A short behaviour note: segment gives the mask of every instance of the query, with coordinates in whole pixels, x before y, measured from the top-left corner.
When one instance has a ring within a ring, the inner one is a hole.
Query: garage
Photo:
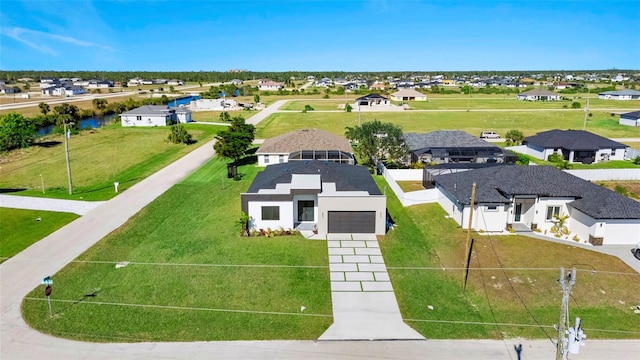
[[[375,233],[375,211],[328,211],[328,233]]]

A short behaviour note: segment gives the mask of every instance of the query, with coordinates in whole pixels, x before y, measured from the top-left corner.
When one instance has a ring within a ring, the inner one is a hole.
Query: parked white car
[[[498,133],[493,131],[484,131],[480,133],[480,138],[493,139],[499,139],[500,137]]]

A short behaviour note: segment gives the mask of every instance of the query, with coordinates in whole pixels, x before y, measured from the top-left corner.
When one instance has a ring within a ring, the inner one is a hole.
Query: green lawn
[[[276,113],[269,116],[257,126],[256,138],[268,138],[301,128],[310,127],[322,129],[337,134],[343,135],[346,126],[356,126],[361,123],[377,119],[383,122],[391,122],[400,125],[404,132],[426,132],[445,129],[459,129],[474,135],[486,130],[492,130],[497,131],[504,136],[507,131],[514,129],[520,130],[527,136],[551,129],[582,129],[584,120],[584,113],[580,111],[489,111],[463,111],[423,112],[414,112],[410,111],[378,113],[374,112],[299,113]],[[587,130],[603,136],[616,138],[633,137],[640,137],[640,128],[619,125],[617,117],[611,117],[608,112],[600,112],[594,111],[592,116],[587,122]]]
[[[327,248],[325,242],[306,240],[299,236],[241,238],[236,220],[240,214],[240,193],[246,190],[258,170],[254,165],[245,165],[238,170],[246,176],[240,181],[225,180],[226,162],[212,160],[182,182],[173,187],[118,229],[105,238],[55,275],[56,290],[52,297],[55,316],[49,319],[41,287],[36,288],[23,302],[23,315],[31,326],[43,332],[67,338],[90,341],[192,341],[266,339],[316,339],[332,322]],[[126,268],[115,269],[114,261],[132,261]],[[273,265],[277,267],[221,266],[223,265]],[[93,292],[96,297],[85,297]]]
[[[561,266],[568,268],[574,266],[579,269],[570,304],[570,318],[582,317],[584,327],[590,338],[640,338],[640,321],[631,307],[640,302],[640,288],[639,275],[616,258],[572,246],[519,236],[484,236],[473,233],[475,244],[467,290],[463,293],[462,286],[466,235],[453,220],[445,218],[446,212],[437,204],[427,204],[403,208],[392,192],[387,192],[389,212],[398,225],[381,242],[381,248],[403,316],[406,322],[428,338],[496,338],[509,337],[547,338],[546,332],[555,339],[555,332],[550,326],[558,322],[560,306],[560,289],[556,280]],[[478,325],[453,322],[529,324],[533,327],[505,325]],[[378,175],[376,180],[381,188],[386,184]],[[547,327],[536,327],[536,321]]]
[[[338,111],[340,110],[344,111],[344,109],[340,109],[338,105],[343,105],[346,103],[352,104],[355,98],[352,95],[347,98],[339,98],[323,100],[310,100],[294,101],[290,101],[280,108],[282,110],[289,110],[302,111],[305,107],[305,105],[309,105],[315,110],[334,110]]]
[[[428,95],[427,101],[406,101],[403,103],[408,103],[412,109],[439,110],[448,109],[469,110],[480,109],[511,109],[515,110],[538,109],[563,109],[564,105],[570,108],[573,102],[580,102],[582,107],[586,106],[586,99],[580,96],[572,95],[566,96],[571,101],[521,101],[516,99],[516,95],[501,96],[495,96],[490,98],[473,95],[471,97],[461,96],[453,98],[433,97]],[[595,98],[589,98],[589,110],[608,109],[629,109],[629,111],[640,108],[640,101],[629,101],[603,100]]]
[[[197,111],[192,113],[192,119],[197,122],[221,122],[220,117],[222,111]],[[240,116],[247,119],[258,112],[256,111],[233,110],[235,111],[226,111],[231,117]]]
[[[640,168],[640,165],[635,165],[632,161],[617,160],[613,160],[615,161],[600,162],[593,164],[571,163],[571,170],[601,169],[621,169]],[[556,164],[552,162],[538,159],[530,157],[531,161],[539,165],[546,165],[555,166]]]
[[[28,210],[8,208],[0,208],[0,263],[15,255],[31,245],[79,217],[78,215],[70,213],[62,213],[37,210]]]
[[[165,127],[143,128],[124,128],[116,124],[90,131],[83,131],[69,139],[69,152],[74,190],[74,194],[70,196],[67,189],[67,175],[63,139],[61,135],[53,135],[44,139],[38,144],[27,149],[16,150],[2,156],[2,177],[0,181],[0,189],[10,189],[19,195],[90,200],[104,200],[114,197],[113,182],[120,182],[120,190],[126,189],[213,138],[218,131],[227,127],[206,125],[190,124],[185,126],[198,142],[188,146],[181,144],[172,144],[165,141],[170,129]],[[41,194],[43,182],[46,194]]]

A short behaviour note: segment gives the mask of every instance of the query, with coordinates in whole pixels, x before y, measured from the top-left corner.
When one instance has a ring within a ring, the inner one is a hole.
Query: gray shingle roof
[[[248,190],[247,193],[256,193],[261,189],[275,189],[276,184],[282,184],[291,183],[292,174],[321,174],[321,182],[332,182],[336,184],[336,191],[366,191],[371,195],[381,195],[380,191],[368,170],[366,167],[344,164],[340,163],[317,161],[299,161],[269,165],[263,171],[258,173]]]
[[[459,203],[468,205],[470,202],[472,183],[476,182],[476,203],[510,203],[509,195],[535,195],[549,197],[573,197],[577,199],[567,204],[596,219],[640,219],[640,202],[632,200],[615,192],[589,182],[550,166],[527,166],[505,165],[488,168],[478,169],[444,175],[434,176],[436,182],[457,199]]]
[[[363,96],[356,99],[356,101],[363,101],[375,99],[389,100],[385,97],[377,94],[370,94]]]
[[[623,89],[625,90],[611,91],[606,91],[598,94],[601,95],[623,95],[640,96],[640,91],[629,89]]]
[[[525,138],[524,144],[529,144],[545,148],[563,148],[569,150],[587,150],[610,149],[615,149],[626,148],[627,146],[604,137],[582,130],[556,130],[558,129],[537,133],[539,134]]]
[[[412,133],[405,133],[404,136],[405,142],[411,151],[419,149],[428,148],[466,147],[496,147],[496,146],[486,141],[471,135],[463,131],[451,130],[441,130],[422,134]]]
[[[256,152],[257,154],[272,153],[291,153],[295,151],[310,150],[339,150],[352,154],[353,150],[347,139],[343,137],[322,130],[312,129],[301,129],[271,138],[265,140]]]
[[[123,113],[120,115],[150,115],[155,116],[168,114],[171,110],[167,106],[151,105],[146,105],[139,107]]]
[[[620,117],[631,118],[639,119],[640,117],[640,110],[638,111],[630,112],[628,113],[620,114]]]
[[[533,90],[532,90],[520,93],[518,96],[522,95],[525,96],[559,96],[559,95],[551,91],[550,91],[543,89],[535,89]]]

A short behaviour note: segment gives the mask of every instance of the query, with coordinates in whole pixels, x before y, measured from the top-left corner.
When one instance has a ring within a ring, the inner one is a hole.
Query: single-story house
[[[200,110],[217,111],[221,111],[227,109],[236,109],[238,105],[236,100],[224,98],[220,98],[218,99],[198,99],[190,102],[188,106],[192,110]]]
[[[421,162],[432,164],[459,162],[466,163],[492,163],[515,162],[517,156],[508,152],[493,144],[462,131],[454,130],[440,130],[422,134],[414,133],[405,133],[404,136],[405,143],[410,152],[411,162]]]
[[[12,94],[15,92],[15,88],[12,86],[6,86],[3,84],[1,85],[0,86],[0,94]]]
[[[625,89],[626,90],[612,91],[606,91],[598,94],[598,98],[608,100],[608,99],[619,100],[636,100],[640,99],[640,91],[635,90]]]
[[[435,186],[442,196],[437,200],[443,209],[461,226],[465,228],[469,226],[472,186],[476,184],[475,200],[473,204],[474,210],[471,227],[476,231],[497,232],[507,229],[529,229],[539,231],[547,236],[552,235],[552,228],[557,222],[556,216],[569,216],[565,224],[569,233],[560,235],[563,239],[589,242],[594,245],[627,244],[637,244],[640,240],[640,203],[610,190],[579,178],[550,166],[525,166],[507,165],[472,170],[444,175],[434,176]]]
[[[524,92],[517,95],[517,100],[540,101],[557,101],[561,100],[561,96],[551,91],[546,90],[542,89],[537,89]]]
[[[542,160],[547,160],[550,155],[556,153],[561,154],[565,161],[572,163],[580,163],[587,164],[613,160],[624,160],[627,145],[606,138],[583,130],[560,130],[559,129],[542,132],[524,139],[523,144],[526,148],[527,154]]]
[[[275,91],[279,90],[284,89],[284,84],[279,82],[275,82],[270,80],[261,80],[258,85],[258,89],[262,91]]]
[[[167,85],[175,86],[176,85],[184,85],[184,82],[181,80],[176,79],[172,79],[167,82]]]
[[[354,103],[354,107],[368,106],[390,105],[389,99],[380,95],[376,94],[369,94],[364,96],[357,98]]]
[[[266,166],[272,164],[285,163],[291,161],[298,161],[317,160],[335,162],[339,162],[354,165],[355,161],[352,148],[349,142],[346,138],[322,130],[314,129],[300,129],[295,131],[267,139],[263,142],[256,152],[258,159],[258,166]]]
[[[370,86],[369,87],[370,90],[384,90],[386,89],[386,85],[383,83],[377,82],[375,83],[374,83]]]
[[[173,123],[186,123],[191,122],[191,111],[183,107],[169,108],[167,106],[145,105],[120,114],[121,122],[122,126],[166,126]]]
[[[258,173],[246,193],[241,194],[241,209],[250,217],[249,224],[250,229],[277,229],[310,228],[317,229],[318,235],[322,236],[331,233],[363,233],[384,235],[386,228],[386,196],[382,195],[367,168],[340,163],[311,160],[312,161],[298,161],[268,166],[263,171]]]
[[[89,80],[87,87],[90,88],[109,88],[114,86],[114,84],[112,81],[104,80],[91,80],[90,82]]]
[[[415,90],[411,88],[404,88],[390,95],[391,99],[395,101],[426,101],[428,96]]]
[[[635,112],[623,113],[625,114],[620,114],[619,124],[621,125],[634,126],[640,126],[640,111],[633,111]]]

